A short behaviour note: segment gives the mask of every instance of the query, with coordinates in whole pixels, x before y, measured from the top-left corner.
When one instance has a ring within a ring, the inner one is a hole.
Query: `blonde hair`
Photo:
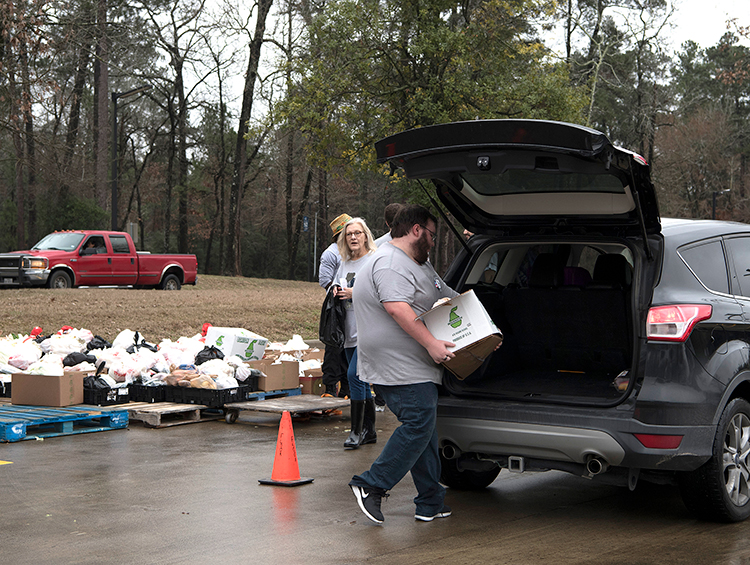
[[[340,233],[337,243],[339,253],[343,260],[348,260],[352,259],[349,247],[347,243],[346,232],[348,226],[355,223],[360,224],[365,235],[365,249],[367,254],[372,253],[377,249],[373,236],[364,219],[360,217],[356,217],[347,221]]]

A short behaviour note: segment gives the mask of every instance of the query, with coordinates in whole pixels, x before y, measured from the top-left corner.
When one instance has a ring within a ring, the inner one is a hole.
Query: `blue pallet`
[[[268,398],[275,398],[289,396],[295,396],[303,394],[300,388],[296,388],[294,389],[286,389],[271,391],[259,391],[247,394],[245,400],[264,400]]]
[[[128,428],[128,410],[115,410],[101,411],[87,407],[70,407],[60,408],[18,405],[0,405],[0,442],[14,442],[26,440]]]

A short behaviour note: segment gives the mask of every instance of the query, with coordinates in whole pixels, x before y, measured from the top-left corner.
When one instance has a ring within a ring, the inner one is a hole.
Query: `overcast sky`
[[[750,26],[750,0],[672,0],[677,9],[673,19],[676,27],[671,30],[673,49],[677,50],[684,41],[692,40],[704,48],[716,45],[721,37],[727,31],[726,20],[736,17],[739,25]]]

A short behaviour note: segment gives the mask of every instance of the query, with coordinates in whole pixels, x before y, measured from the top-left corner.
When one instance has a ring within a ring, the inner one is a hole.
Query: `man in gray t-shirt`
[[[458,295],[444,283],[428,261],[429,252],[434,245],[437,219],[422,206],[410,204],[399,211],[392,227],[393,241],[376,251],[371,260],[358,275],[353,298],[358,329],[358,372],[361,380],[377,385],[388,406],[401,422],[370,469],[359,476],[355,475],[349,483],[361,509],[367,517],[379,524],[384,520],[380,507],[381,498],[410,471],[417,490],[415,519],[426,521],[449,516],[451,511],[444,503],[445,489],[439,484],[440,465],[436,427],[437,387],[442,377],[442,363],[455,355],[449,350],[455,344],[434,338],[417,316],[429,310],[438,299]]]

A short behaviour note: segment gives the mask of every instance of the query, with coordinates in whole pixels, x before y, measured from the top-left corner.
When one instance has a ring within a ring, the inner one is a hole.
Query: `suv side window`
[[[114,253],[130,253],[130,251],[127,239],[123,236],[115,235],[110,235],[109,237]]]
[[[750,238],[746,237],[727,238],[726,240],[732,257],[735,270],[736,279],[733,285],[739,287],[733,289],[735,293],[746,297],[750,297]]]
[[[680,249],[679,253],[701,282],[709,289],[717,292],[729,294],[729,287],[725,257],[721,241],[714,240],[687,248]],[[748,279],[746,292],[750,292],[750,281]]]

